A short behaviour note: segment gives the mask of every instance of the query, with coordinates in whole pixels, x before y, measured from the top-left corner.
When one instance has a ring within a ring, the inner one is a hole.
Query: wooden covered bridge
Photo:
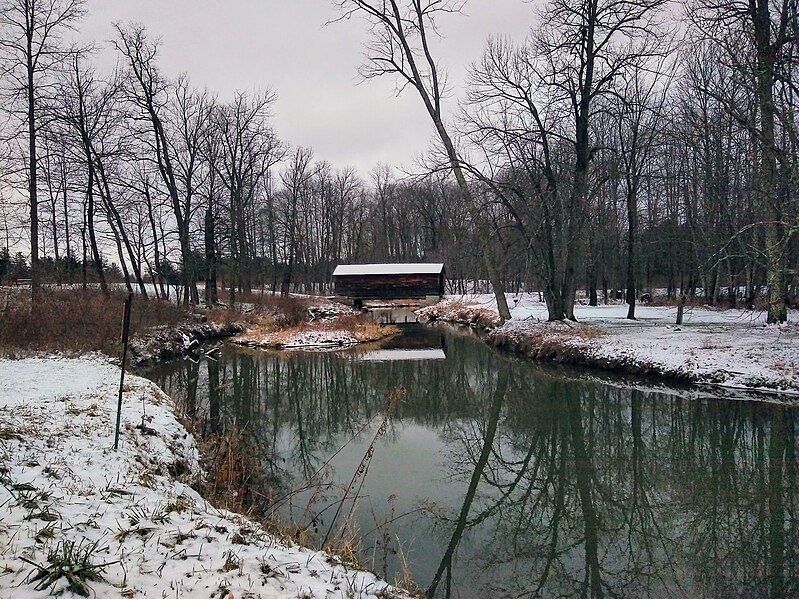
[[[440,263],[398,263],[396,264],[373,264],[339,265],[333,273],[335,294],[340,300],[359,305],[365,300],[417,300],[427,303],[437,303],[444,295],[445,273],[444,265]]]

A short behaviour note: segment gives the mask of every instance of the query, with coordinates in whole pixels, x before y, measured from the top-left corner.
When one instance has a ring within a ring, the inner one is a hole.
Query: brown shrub
[[[499,325],[500,321],[497,312],[487,307],[474,304],[469,304],[458,301],[453,301],[449,302],[444,302],[422,310],[422,314],[432,320],[436,320],[469,326],[484,330],[489,329]]]
[[[59,290],[44,288],[37,304],[32,306],[28,294],[18,294],[10,298],[0,313],[0,350],[14,350],[109,351],[119,346],[123,307],[126,296],[125,292],[114,292],[107,298],[97,289]],[[166,301],[152,299],[145,301],[135,296],[131,316],[131,336],[156,325],[174,325],[186,319],[187,313],[180,307]]]
[[[253,308],[252,312],[258,315],[274,315],[283,325],[296,325],[306,321],[311,317],[308,309],[311,300],[295,296],[283,296],[269,292],[237,293],[236,300],[237,304],[251,304]]]
[[[198,440],[203,467],[208,476],[201,486],[204,497],[218,507],[244,514],[251,515],[258,512],[257,506],[269,499],[258,495],[269,488],[263,466],[260,461],[258,448],[242,429],[222,432],[214,432],[205,435],[193,434]]]

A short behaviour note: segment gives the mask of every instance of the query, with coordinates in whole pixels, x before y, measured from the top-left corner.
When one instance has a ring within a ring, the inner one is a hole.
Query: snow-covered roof
[[[440,274],[444,268],[444,264],[440,263],[395,263],[393,264],[366,264],[338,265],[334,271],[332,276],[384,275],[415,274]]]

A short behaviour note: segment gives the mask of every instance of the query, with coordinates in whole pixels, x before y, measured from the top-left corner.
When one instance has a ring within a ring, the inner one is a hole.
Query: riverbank
[[[439,304],[419,311],[426,321],[437,321],[470,326],[488,343],[533,359],[596,368],[612,372],[656,377],[676,382],[744,389],[783,395],[792,400],[799,399],[799,315],[792,313],[790,323],[783,325],[765,325],[765,313],[740,310],[724,310],[695,306],[686,308],[683,325],[676,326],[676,306],[637,306],[638,320],[630,321],[625,318],[627,306],[623,304],[591,307],[582,305],[575,306],[576,322],[546,322],[546,306],[531,295],[508,296],[513,319],[500,326],[493,297],[485,295],[449,297]]]
[[[141,369],[197,351],[207,341],[238,336],[237,342],[244,345],[273,348],[336,347],[377,340],[397,333],[396,329],[376,324],[352,308],[320,297],[252,293],[240,294],[234,305],[219,304],[211,310],[200,306],[185,306],[159,299],[134,299],[130,325],[129,365]],[[34,306],[30,301],[30,294],[13,292],[0,287],[0,357],[32,357],[43,353],[76,356],[91,352],[101,352],[113,358],[121,354],[120,334],[122,308],[127,295],[117,290],[106,296],[98,289],[50,289]]]
[[[0,361],[0,503],[4,511],[0,526],[0,594],[6,599],[49,596],[52,592],[103,597],[157,597],[168,596],[296,598],[300,597],[383,598],[408,596],[368,573],[352,570],[327,554],[283,543],[243,516],[212,507],[191,487],[204,477],[195,440],[177,420],[170,398],[151,382],[132,375],[126,376],[119,452],[112,449],[119,369],[102,356],[65,359],[49,357]]]
[[[398,334],[400,329],[392,325],[376,323],[366,316],[358,314],[344,314],[309,320],[293,326],[277,325],[273,322],[258,323],[248,326],[244,332],[231,339],[232,343],[248,347],[268,349],[313,349],[338,348],[376,341]]]
[[[166,325],[158,325],[131,339],[129,348],[132,365],[138,368],[143,368],[181,356],[197,349],[204,343],[209,341],[231,337],[242,333],[246,328],[246,323],[233,321],[228,323],[208,322],[187,322],[172,326]]]

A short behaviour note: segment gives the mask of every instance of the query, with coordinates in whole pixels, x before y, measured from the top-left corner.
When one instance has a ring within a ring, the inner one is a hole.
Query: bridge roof
[[[399,263],[385,264],[366,264],[338,265],[334,271],[332,276],[352,276],[375,275],[395,275],[418,274],[441,274],[444,269],[444,263]]]

